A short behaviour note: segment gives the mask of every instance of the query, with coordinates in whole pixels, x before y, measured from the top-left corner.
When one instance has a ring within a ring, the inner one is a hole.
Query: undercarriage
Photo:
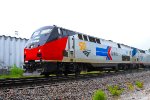
[[[24,75],[42,75],[49,76],[51,74],[56,74],[58,76],[64,75],[67,76],[69,74],[73,74],[78,75],[81,71],[81,69],[77,63],[70,63],[54,62],[27,62],[29,63],[25,63],[24,66],[25,71]]]
[[[124,70],[133,69],[137,69],[141,67],[144,67],[144,65],[140,64],[124,64],[126,63],[122,64],[110,64],[106,66],[106,64],[104,67],[104,64],[96,64],[98,65],[94,64],[84,63],[62,62],[37,62],[31,61],[29,62],[24,64],[24,67],[25,71],[24,75],[44,75],[48,77],[51,74],[55,74],[56,76],[60,76],[64,75],[67,76],[69,74],[75,74],[75,76],[79,75],[81,71],[88,71],[86,72],[95,71],[109,71],[114,70],[112,71]]]

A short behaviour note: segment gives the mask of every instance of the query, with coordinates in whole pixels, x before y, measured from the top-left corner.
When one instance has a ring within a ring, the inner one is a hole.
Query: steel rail
[[[4,79],[0,79],[0,87],[8,87],[19,86],[26,85],[39,84],[54,83],[64,81],[80,80],[84,79],[99,78],[103,78],[107,76],[122,74],[132,73],[144,71],[149,71],[149,69],[144,68],[142,69],[134,70],[120,71],[116,72],[114,71],[99,73],[89,74],[81,74],[77,76],[73,75],[63,76],[57,77],[57,76],[41,77],[37,77],[21,78],[16,78]]]

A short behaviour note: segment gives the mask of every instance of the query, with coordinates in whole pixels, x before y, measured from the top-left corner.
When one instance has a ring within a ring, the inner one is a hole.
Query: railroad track
[[[14,86],[18,85],[17,86],[19,85],[36,84],[42,83],[53,82],[51,83],[56,82],[58,82],[72,80],[80,79],[87,78],[97,77],[99,75],[97,74],[89,74],[85,75],[80,75],[77,77],[76,77],[73,75],[68,75],[67,77],[63,76],[59,77],[55,76],[45,77],[38,77],[24,78],[16,78],[4,79],[0,79],[0,87],[11,86],[11,87]]]
[[[30,85],[35,84],[50,83],[54,83],[64,81],[78,80],[85,79],[97,78],[102,77],[113,75],[123,74],[128,73],[133,73],[139,71],[146,71],[150,70],[150,69],[140,69],[136,70],[122,71],[115,72],[113,71],[100,73],[88,74],[84,74],[78,75],[76,78],[75,75],[68,75],[67,77],[63,76],[59,77],[54,76],[46,77],[38,77],[22,78],[16,78],[4,79],[0,79],[0,87],[11,87],[15,86]]]

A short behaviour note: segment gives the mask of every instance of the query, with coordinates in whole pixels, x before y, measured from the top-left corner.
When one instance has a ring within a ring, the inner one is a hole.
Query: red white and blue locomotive
[[[87,71],[104,70],[111,69],[118,70],[123,69],[121,70],[132,69],[148,66],[150,65],[150,53],[147,51],[142,50],[132,47],[107,40],[91,36],[70,30],[55,26],[46,26],[37,30],[33,33],[24,50],[24,69],[25,69],[27,73],[39,73],[44,75],[47,76],[50,74],[54,74],[59,75],[63,74],[66,75],[70,73],[75,73],[76,75],[80,73],[80,71],[86,70]]]

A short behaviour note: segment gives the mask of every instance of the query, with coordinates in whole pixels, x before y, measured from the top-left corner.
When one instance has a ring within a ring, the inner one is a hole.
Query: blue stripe
[[[96,56],[106,56],[106,59],[110,60],[109,56],[108,55],[109,45],[106,49],[102,48],[96,47]]]
[[[136,48],[133,48],[132,55],[132,57],[136,55],[137,51],[138,52]]]

